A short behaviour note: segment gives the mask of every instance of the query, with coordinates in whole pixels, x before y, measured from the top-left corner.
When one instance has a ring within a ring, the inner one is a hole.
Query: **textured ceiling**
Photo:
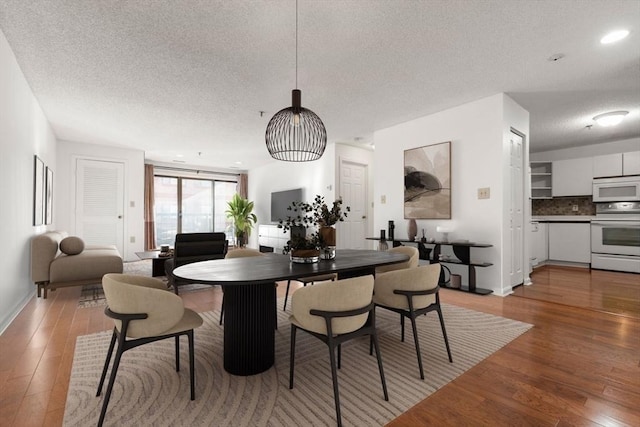
[[[640,136],[640,2],[636,0],[526,1],[515,0],[411,1],[393,0],[299,1],[299,62],[298,81],[303,105],[317,113],[326,125],[329,142],[368,143],[376,130],[504,91],[531,113],[531,152],[582,145]],[[264,132],[271,115],[290,104],[295,81],[295,1],[60,1],[0,0],[0,26],[59,140],[126,146],[145,150],[147,158],[159,161],[181,160],[191,164],[246,169],[271,161],[264,144]],[[615,128],[586,128],[598,113],[622,109],[631,111],[623,124]],[[630,29],[630,37],[607,47],[598,42],[606,32],[618,28]],[[566,56],[554,63],[546,59],[557,52]]]

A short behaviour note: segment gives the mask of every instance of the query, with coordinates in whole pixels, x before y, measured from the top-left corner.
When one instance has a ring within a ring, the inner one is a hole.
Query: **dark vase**
[[[408,236],[408,240],[413,241],[414,241],[417,235],[417,224],[415,220],[416,219],[410,219],[408,225],[408,230],[407,232]]]

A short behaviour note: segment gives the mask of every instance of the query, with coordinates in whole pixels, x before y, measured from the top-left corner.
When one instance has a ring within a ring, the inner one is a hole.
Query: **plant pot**
[[[290,253],[290,260],[295,263],[315,263],[319,261],[320,254],[320,250],[314,249],[292,249]]]
[[[331,246],[336,247],[336,228],[329,226],[323,226],[319,228],[319,232],[322,244],[326,246]]]
[[[328,260],[335,259],[336,255],[336,247],[334,246],[326,246],[321,249],[320,254],[320,258],[324,260]]]

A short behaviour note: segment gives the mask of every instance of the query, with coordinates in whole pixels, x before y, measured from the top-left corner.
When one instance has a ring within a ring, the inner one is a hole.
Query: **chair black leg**
[[[401,342],[404,342],[405,340],[405,326],[404,317],[401,313],[400,315],[401,331]]]
[[[373,353],[373,338],[374,337],[370,336],[369,345],[369,354],[372,355]]]
[[[286,307],[288,299],[288,296],[290,288],[291,281],[290,278],[287,282],[287,288],[286,290],[284,303],[283,307],[283,311],[286,311]]]
[[[195,400],[195,365],[194,342],[194,329],[187,331],[188,342],[189,346],[189,353],[190,375],[190,384],[191,400]]]
[[[291,325],[290,351],[290,374],[289,389],[293,389],[294,375],[294,368],[295,352],[295,348],[296,332],[297,328],[295,325]]]
[[[373,342],[375,347],[377,360],[382,384],[385,401],[389,400],[383,368],[382,360],[381,355],[379,349],[379,345],[377,337],[377,333],[375,331],[371,336],[371,341]]]
[[[340,369],[341,367],[341,344],[339,344],[337,348],[338,355],[337,364],[337,368]]]
[[[342,426],[339,396],[338,382],[336,364],[335,347],[334,349],[333,343],[329,343],[329,348],[331,367],[333,385],[334,393],[334,397],[336,409],[337,425],[340,427]]]
[[[219,321],[219,325],[221,325],[223,324],[224,310],[224,291],[223,293],[223,297],[221,307],[221,312]]]
[[[103,424],[112,391],[116,376],[120,361],[123,353],[123,349],[124,339],[122,335],[119,340],[115,358],[106,392],[103,403],[98,423],[98,427],[101,427]]]
[[[414,312],[413,314],[412,312],[410,317],[412,326],[415,345],[417,356],[420,374],[421,379],[425,380],[424,379],[423,366],[422,364],[421,353],[419,345],[419,341],[417,333],[416,318]]]
[[[179,372],[180,370],[180,350],[179,339],[179,335],[176,335],[175,337],[175,341],[176,361],[176,371]]]
[[[440,306],[438,306],[436,310],[438,314],[444,339],[450,363],[452,363],[452,357],[449,344],[444,322],[442,312]]]
[[[113,351],[116,341],[116,337],[117,337],[115,328],[114,328],[108,352],[106,358],[103,370],[99,384],[97,392],[96,397],[100,396],[106,375],[111,359]]]

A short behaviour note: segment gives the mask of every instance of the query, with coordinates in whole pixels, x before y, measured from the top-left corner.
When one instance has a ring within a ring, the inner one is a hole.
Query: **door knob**
[[[122,215],[118,215],[118,219],[122,219]]]
[[[366,219],[366,215],[364,215],[363,214],[362,219]]]

